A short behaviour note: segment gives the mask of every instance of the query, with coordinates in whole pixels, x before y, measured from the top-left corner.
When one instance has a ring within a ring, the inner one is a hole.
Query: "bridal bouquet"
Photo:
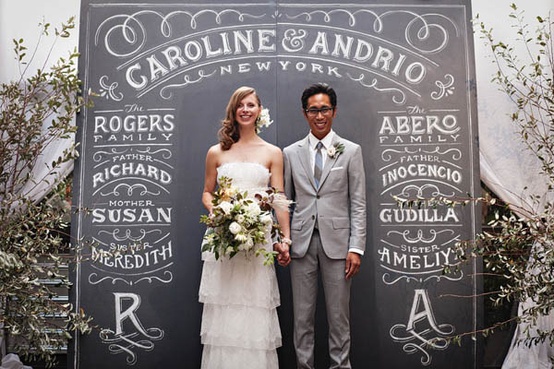
[[[271,189],[248,196],[248,192],[242,192],[232,185],[231,179],[222,176],[219,180],[219,188],[213,195],[213,206],[211,215],[202,215],[199,220],[209,227],[204,237],[202,251],[209,251],[214,253],[216,259],[225,256],[231,258],[240,252],[264,257],[264,265],[273,264],[276,252],[267,250],[262,246],[269,241],[265,239],[267,234],[271,233],[272,237],[280,236],[279,226],[274,221],[272,214],[272,209],[287,209],[290,203],[285,196]]]

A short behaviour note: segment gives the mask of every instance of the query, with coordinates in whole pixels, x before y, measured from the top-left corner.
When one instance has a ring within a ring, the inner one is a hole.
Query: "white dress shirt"
[[[335,134],[332,129],[322,140],[320,140],[314,136],[310,131],[308,138],[311,156],[310,156],[312,171],[314,171],[315,167],[316,144],[321,141],[323,145],[322,152],[322,168],[324,168],[326,161],[328,157],[327,150],[331,145]]]

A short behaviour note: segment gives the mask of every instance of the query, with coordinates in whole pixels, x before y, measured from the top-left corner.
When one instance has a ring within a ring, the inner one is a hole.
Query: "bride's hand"
[[[278,243],[274,244],[274,250],[278,252],[277,259],[279,265],[285,267],[289,265],[291,261],[289,249],[289,245],[284,243]]]

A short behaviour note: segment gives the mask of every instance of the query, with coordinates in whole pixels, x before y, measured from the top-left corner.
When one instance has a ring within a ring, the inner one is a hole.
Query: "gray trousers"
[[[349,305],[351,280],[345,280],[345,259],[330,259],[326,256],[321,244],[319,233],[316,228],[312,237],[309,248],[305,256],[301,258],[294,258],[290,265],[293,299],[294,325],[294,343],[297,359],[297,369],[314,369],[314,355],[315,331],[314,326],[318,284],[318,273],[320,273],[324,290],[328,324],[330,365],[330,369],[341,368],[351,368],[349,357],[350,347],[350,310]]]

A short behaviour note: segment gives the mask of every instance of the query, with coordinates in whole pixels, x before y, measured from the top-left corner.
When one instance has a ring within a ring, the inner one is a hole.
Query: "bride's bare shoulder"
[[[266,167],[271,168],[276,164],[282,162],[282,152],[280,148],[272,144],[265,142],[263,149],[260,153],[260,158],[263,158],[263,162],[265,163]]]
[[[206,162],[211,165],[216,167],[220,164],[222,160],[221,160],[223,153],[223,151],[220,146],[221,145],[217,144],[212,146],[208,149],[206,156]]]
[[[223,151],[220,144],[215,144],[208,149],[207,155],[210,156],[217,156],[219,157],[223,152]]]
[[[266,150],[271,154],[279,154],[281,153],[281,149],[277,146],[270,143],[266,141],[264,141],[264,150]]]

